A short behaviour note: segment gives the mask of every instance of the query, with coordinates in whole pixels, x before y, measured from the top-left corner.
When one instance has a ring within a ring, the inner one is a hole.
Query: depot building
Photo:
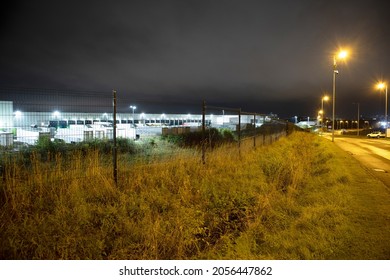
[[[51,138],[57,138],[62,134],[62,139],[67,142],[73,139],[72,142],[82,141],[93,138],[112,138],[112,126],[114,117],[112,113],[59,112],[61,111],[45,112],[23,112],[18,110],[14,110],[12,101],[0,101],[0,145],[5,146],[13,145],[13,140],[33,145],[40,135],[45,135],[49,134]],[[202,121],[202,114],[151,114],[139,113],[135,114],[127,113],[117,113],[116,118],[118,137],[124,136],[134,139],[140,136],[155,136],[163,134],[167,127],[189,127],[192,131],[201,127]],[[239,123],[242,125],[249,124],[259,126],[270,118],[263,116],[259,116],[254,120],[254,116],[246,115],[242,115],[240,121],[238,115],[221,115],[209,114],[205,116],[205,125],[213,127],[223,127],[228,128],[234,131]],[[191,131],[190,130],[171,130],[174,131]]]

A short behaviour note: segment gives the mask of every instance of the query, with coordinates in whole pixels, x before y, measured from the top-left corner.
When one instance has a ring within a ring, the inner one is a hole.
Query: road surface
[[[386,139],[357,138],[343,137],[337,137],[333,140],[338,146],[349,153],[361,163],[365,167],[376,177],[382,181],[386,186],[390,188],[390,141]],[[332,139],[328,136],[324,135],[325,138]]]

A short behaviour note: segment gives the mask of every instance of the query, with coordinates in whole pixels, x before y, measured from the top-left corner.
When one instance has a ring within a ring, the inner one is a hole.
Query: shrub
[[[236,138],[234,134],[231,130],[227,129],[208,128],[205,132],[205,144],[208,146],[213,148],[221,145],[227,143],[234,142]],[[201,131],[192,132],[186,133],[179,135],[171,135],[163,136],[162,138],[170,142],[178,145],[184,147],[198,147],[202,145],[203,141],[203,132]]]
[[[224,142],[232,142],[236,141],[236,137],[234,133],[229,129],[221,129],[220,132],[222,135],[223,140],[224,138]]]
[[[55,139],[54,141],[51,141],[49,137],[41,137],[43,138],[39,138],[35,146],[33,147],[32,148],[32,152],[35,152],[39,154],[42,158],[42,160],[48,160],[50,156],[50,155],[54,155],[59,153],[64,154],[65,154],[67,150],[67,146],[65,142],[62,140]]]
[[[117,138],[117,144],[118,152],[121,153],[126,153],[135,154],[137,151],[134,141],[127,138]]]

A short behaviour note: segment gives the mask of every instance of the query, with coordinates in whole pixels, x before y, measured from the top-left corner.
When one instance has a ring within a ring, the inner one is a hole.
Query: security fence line
[[[123,95],[114,90],[107,92],[86,92],[67,90],[33,89],[16,89],[0,88],[0,152],[2,158],[8,158],[21,151],[26,147],[35,147],[50,142],[54,152],[71,151],[75,148],[87,146],[94,147],[92,142],[96,140],[103,141],[111,145],[103,145],[106,154],[112,155],[110,166],[112,162],[112,176],[116,185],[118,181],[118,152],[121,147],[118,141],[122,139],[136,140],[140,137],[152,141],[154,136],[171,134],[175,135],[196,132],[203,134],[198,144],[202,151],[202,163],[206,163],[207,145],[213,146],[212,139],[206,135],[206,130],[213,128],[223,128],[234,131],[239,152],[243,143],[253,139],[253,147],[270,143],[284,133],[277,131],[261,132],[257,127],[268,122],[267,115],[242,111],[241,108],[231,108],[206,104],[206,100],[202,102],[201,114],[180,114],[134,113],[136,106],[128,106],[132,104],[142,104]],[[164,109],[166,104],[162,102],[150,101],[153,106],[157,105]],[[148,104],[148,100],[142,100],[143,104]],[[172,101],[167,102],[172,106]],[[106,148],[110,148],[109,153]],[[4,167],[0,166],[0,171]],[[173,104],[178,106],[182,104]]]
[[[239,152],[240,150],[242,141],[248,139],[253,138],[253,147],[256,148],[257,144],[256,140],[260,134],[256,130],[256,126],[258,118],[255,117],[263,117],[263,123],[264,125],[266,116],[267,115],[253,112],[246,112],[239,108],[232,108],[210,105],[206,105],[206,101],[203,99],[202,106],[202,144],[201,142],[202,148],[202,163],[205,164],[206,162],[206,148],[207,144],[206,135],[206,125],[207,125],[205,120],[208,110],[220,110],[225,111],[234,112],[238,115],[237,136],[238,140],[237,140]],[[242,125],[241,120],[243,115],[250,116],[254,118],[251,120],[253,128],[253,135],[247,136],[242,137]],[[275,137],[276,141],[279,137],[287,135],[287,127],[288,127],[286,122],[279,121],[284,127],[283,131],[273,133],[269,135],[272,144],[272,137]],[[262,145],[266,144],[265,143],[265,139],[267,135],[263,133],[262,136]]]

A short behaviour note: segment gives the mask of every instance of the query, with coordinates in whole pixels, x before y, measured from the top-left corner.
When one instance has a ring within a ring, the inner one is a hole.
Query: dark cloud
[[[311,1],[307,0],[289,1],[147,1],[21,1],[4,9],[1,24],[2,39],[0,49],[4,58],[0,63],[1,82],[6,85],[84,89],[103,91],[115,88],[137,100],[155,99],[174,100],[179,104],[197,103],[203,98],[211,102],[246,107],[250,110],[267,112],[272,111],[281,115],[309,114],[314,115],[320,101],[322,92],[332,90],[332,52],[345,43],[353,50],[353,56],[347,64],[340,65],[339,88],[341,99],[366,101],[373,92],[370,86],[376,78],[389,76],[389,34],[383,1]],[[341,113],[351,114],[351,106],[340,103],[338,107]],[[367,114],[376,112],[375,106],[366,109]]]

